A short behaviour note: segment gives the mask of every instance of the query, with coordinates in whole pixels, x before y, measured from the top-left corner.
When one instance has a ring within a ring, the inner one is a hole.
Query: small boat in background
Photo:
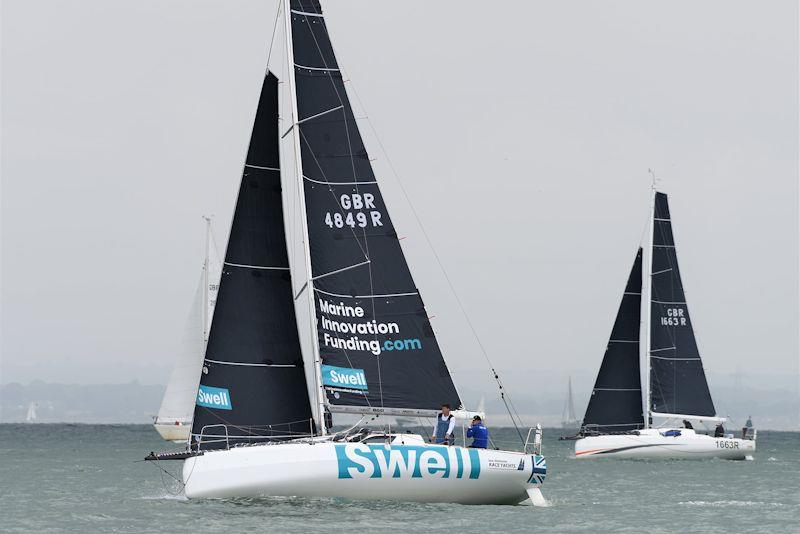
[[[693,331],[679,269],[667,196],[653,188],[646,245],[638,250],[594,387],[575,445],[575,458],[619,457],[628,458],[710,458],[747,459],[756,449],[756,432],[745,432],[741,440],[724,431],[725,418],[717,417]],[[692,422],[716,425],[713,435],[695,432]],[[640,361],[644,371],[640,377]]]
[[[29,404],[25,419],[26,423],[33,423],[37,422],[37,409],[39,404],[32,400]]]
[[[188,442],[200,376],[218,291],[221,272],[221,264],[213,235],[211,217],[204,217],[205,225],[205,254],[200,278],[190,312],[185,324],[183,338],[158,414],[154,420],[154,427],[165,440],[176,442]]]
[[[568,380],[567,394],[564,407],[562,411],[562,422],[561,420],[562,435],[560,439],[569,439],[568,436],[573,435],[578,431],[581,425],[581,420],[577,418],[575,412],[574,399],[572,385],[570,376]]]

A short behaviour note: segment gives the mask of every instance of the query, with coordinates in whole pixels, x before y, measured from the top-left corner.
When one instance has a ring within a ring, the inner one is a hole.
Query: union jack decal
[[[543,484],[544,480],[546,476],[547,469],[545,457],[541,455],[535,455],[531,457],[533,466],[532,473],[529,479],[528,478],[528,483],[537,484]]]

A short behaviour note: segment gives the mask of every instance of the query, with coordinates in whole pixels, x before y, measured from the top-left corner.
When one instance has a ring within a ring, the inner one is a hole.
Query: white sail
[[[219,286],[221,263],[213,243],[210,226],[210,219],[206,219],[207,227],[206,256],[190,311],[184,325],[182,339],[175,363],[154,425],[165,440],[182,441],[188,439],[203,362]]]
[[[36,411],[38,406],[37,402],[30,402],[26,416],[26,422],[31,423],[36,422],[37,418],[37,413]]]

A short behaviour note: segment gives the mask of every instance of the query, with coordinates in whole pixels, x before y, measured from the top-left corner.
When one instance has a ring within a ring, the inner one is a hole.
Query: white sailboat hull
[[[518,504],[529,498],[528,490],[537,490],[545,476],[546,468],[543,456],[511,452],[427,444],[399,445],[321,442],[250,446],[209,452],[186,460],[182,471],[187,498],[221,498],[271,496],[336,497],[360,500],[387,500],[473,504]]]
[[[756,441],[727,437],[715,437],[696,433],[690,429],[663,429],[640,430],[638,434],[621,434],[590,436],[575,441],[575,457],[580,459],[606,457],[648,459],[700,459],[719,458],[737,460],[743,460],[755,453]],[[679,436],[665,436],[664,433],[671,430],[680,432]]]

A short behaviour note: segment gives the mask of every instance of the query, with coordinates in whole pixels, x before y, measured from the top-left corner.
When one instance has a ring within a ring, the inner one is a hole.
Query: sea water
[[[545,430],[544,449],[549,469],[543,492],[550,506],[474,506],[385,502],[360,502],[337,499],[278,498],[187,501],[179,492],[178,484],[153,463],[140,461],[148,452],[172,448],[150,426],[134,425],[0,425],[0,532],[55,532],[190,532],[194,534],[253,532],[481,532],[647,532],[658,533],[695,532],[800,532],[800,433],[759,431],[758,449],[753,461],[698,460],[662,461],[599,459],[578,461],[570,458],[573,442],[558,442],[558,430]],[[508,429],[493,429],[494,440],[513,442],[516,432]],[[178,476],[181,462],[161,462],[165,468]]]

